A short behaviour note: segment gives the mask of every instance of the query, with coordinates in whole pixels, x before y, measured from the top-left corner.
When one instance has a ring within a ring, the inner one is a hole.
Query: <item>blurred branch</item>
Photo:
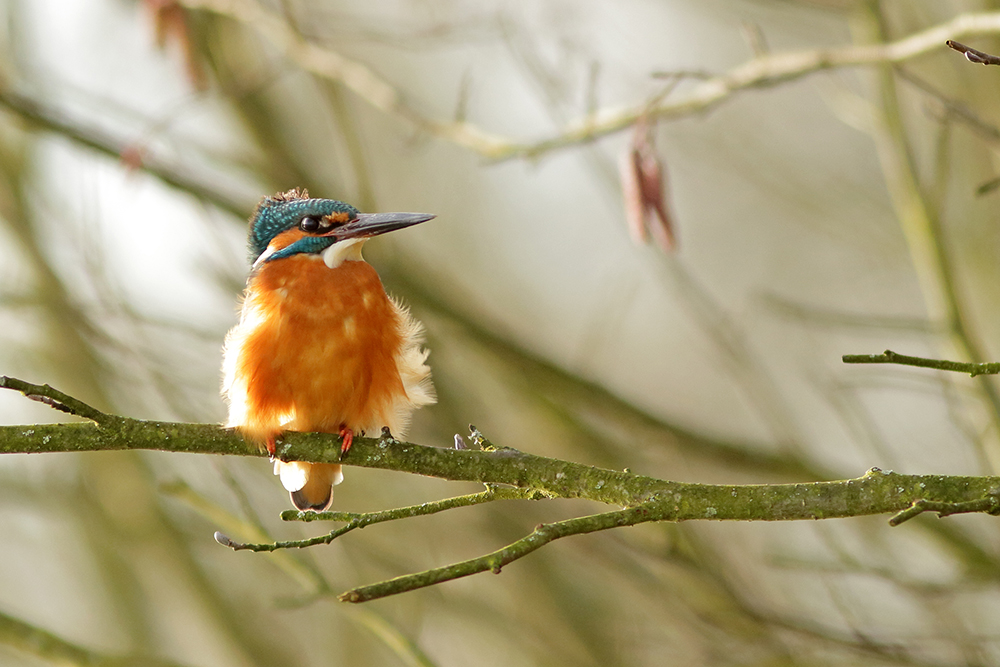
[[[50,632],[0,612],[0,646],[7,646],[42,659],[64,665],[84,667],[181,667],[180,663],[144,656],[116,656],[103,654],[70,642]]]
[[[682,429],[643,412],[603,387],[554,366],[546,360],[531,354],[476,323],[443,302],[431,291],[414,287],[411,276],[397,284],[397,290],[403,291],[410,301],[420,301],[489,342],[491,348],[517,360],[518,364],[528,364],[574,394],[586,398],[588,412],[599,410],[618,414],[622,423],[640,423],[664,432],[687,449],[700,454],[723,459],[732,464],[747,465],[764,470],[818,479],[826,476],[803,461],[792,457],[786,452],[779,456],[771,455],[753,447],[716,440]],[[0,107],[10,104],[9,109],[23,115],[25,120],[36,123],[71,140],[117,158],[126,144],[107,134],[64,119],[57,113],[26,97],[7,92],[0,88]],[[246,217],[247,209],[210,185],[179,179],[173,171],[159,167],[160,162],[147,156],[136,167],[176,187],[232,213],[242,220]],[[304,183],[304,174],[292,177],[292,182]],[[281,161],[282,156],[270,154],[268,162]]]
[[[627,128],[645,116],[651,120],[686,116],[706,111],[745,89],[770,86],[829,69],[904,62],[941,48],[947,42],[960,37],[1000,33],[1000,12],[964,14],[895,42],[762,54],[723,74],[705,79],[684,94],[670,99],[626,107],[598,109],[566,124],[558,134],[538,142],[526,143],[488,132],[468,122],[444,122],[431,119],[416,111],[404,98],[400,90],[365,65],[303,38],[279,15],[269,12],[252,0],[179,0],[187,8],[205,10],[234,20],[248,27],[270,42],[288,59],[312,74],[341,83],[377,109],[399,117],[432,135],[496,160],[536,156],[549,151],[591,141]]]
[[[81,119],[71,117],[25,94],[4,88],[0,81],[0,108],[13,113],[29,124],[39,128],[65,137],[79,144],[119,160],[125,160],[127,156],[136,156],[135,145],[94,126],[90,126]],[[186,170],[175,168],[143,152],[140,161],[133,165],[161,179],[164,183],[212,204],[241,218],[245,216],[246,205],[224,196],[200,179],[192,178]]]
[[[760,299],[762,304],[776,315],[790,319],[802,325],[810,325],[826,329],[841,328],[856,331],[872,329],[882,333],[886,331],[920,334],[940,334],[943,330],[942,326],[921,317],[911,317],[874,314],[864,314],[830,309],[788,299],[775,293],[764,293]]]
[[[981,137],[995,143],[1000,141],[1000,128],[984,119],[973,111],[966,103],[949,96],[926,80],[904,67],[898,67],[894,69],[896,74],[937,101],[942,108],[940,114],[943,118],[954,118],[960,121]]]
[[[307,40],[279,15],[271,12],[251,0],[180,0],[181,4],[191,9],[201,9],[236,21],[251,29],[270,42],[286,57],[304,70],[323,78],[340,83],[380,111],[403,118],[428,133],[472,150],[488,157],[500,157],[508,143],[505,139],[490,134],[473,125],[463,122],[442,122],[429,119],[411,107],[398,89],[365,65]]]
[[[435,663],[428,657],[414,640],[410,638],[395,624],[373,609],[352,609],[346,617],[368,630],[391,650],[406,664],[416,667],[434,667]],[[179,481],[160,486],[160,491],[181,501],[209,521],[229,531],[252,535],[254,539],[263,541],[271,539],[262,527],[241,519],[199,494],[184,483]],[[332,592],[331,584],[319,569],[304,560],[296,558],[289,552],[278,552],[269,554],[272,563],[298,582],[306,592],[305,601],[313,601]],[[286,608],[293,605],[287,600],[281,600],[279,605]],[[303,600],[295,600],[299,604],[304,604]],[[299,512],[288,512],[293,515]]]
[[[805,440],[795,414],[780,389],[772,368],[761,361],[742,323],[715,298],[710,291],[682,261],[661,262],[662,270],[669,275],[684,299],[683,304],[700,325],[701,333],[714,344],[722,360],[748,402],[756,407],[784,457],[794,456],[803,461],[808,461],[808,453],[804,445]]]
[[[248,521],[242,520],[196,492],[183,482],[178,481],[160,485],[159,491],[182,502],[211,523],[228,531],[251,536],[262,542],[271,538],[259,527]],[[329,585],[320,572],[285,553],[277,553],[270,556],[276,567],[284,572],[297,582],[308,594],[313,596],[328,592]]]
[[[406,302],[444,317],[489,353],[518,369],[517,374],[538,398],[568,414],[581,415],[604,422],[611,431],[625,434],[626,440],[647,437],[652,433],[662,441],[664,446],[675,447],[689,455],[704,457],[741,469],[802,479],[818,480],[831,478],[831,474],[792,451],[773,453],[756,444],[727,441],[686,429],[643,410],[600,384],[569,371],[497,333],[497,329],[477,321],[440,298],[440,291],[422,283],[419,275],[412,273],[393,282],[394,290],[405,297]],[[393,276],[390,271],[382,270],[381,276]],[[631,448],[630,458],[634,462],[635,450]]]
[[[843,355],[842,362],[848,364],[898,364],[966,373],[973,377],[981,375],[993,375],[1000,374],[1000,362],[978,363],[960,362],[902,355],[886,349],[882,354],[862,355]]]
[[[549,374],[555,374],[577,394],[585,393],[604,408],[607,400],[622,411],[674,436],[694,451],[713,454],[729,460],[745,458],[747,463],[755,466],[806,475],[814,479],[824,476],[806,470],[808,466],[786,455],[771,457],[765,453],[729,443],[710,441],[699,435],[683,431],[638,411],[630,404],[611,394],[605,389],[539,360],[526,358],[525,352],[496,336],[491,336],[494,344],[500,344],[503,349],[519,357],[519,364],[536,362],[545,366],[541,370]],[[126,144],[102,131],[92,129],[66,119],[56,112],[27,97],[7,92],[0,88],[0,107],[5,105],[25,118],[61,135],[112,156],[119,156]],[[168,169],[161,169],[158,162],[147,157],[138,167],[164,181],[233,213],[241,218],[245,217],[245,209],[210,185],[177,179],[177,175]],[[949,29],[964,30],[987,29],[980,15],[970,15],[972,19],[948,22]],[[449,308],[445,308],[449,317],[464,325],[469,325],[469,319]],[[907,49],[896,47],[902,53],[912,52],[912,46]],[[442,303],[434,303],[435,309],[442,309]],[[416,297],[410,293],[411,301]],[[227,3],[219,2],[220,7]]]

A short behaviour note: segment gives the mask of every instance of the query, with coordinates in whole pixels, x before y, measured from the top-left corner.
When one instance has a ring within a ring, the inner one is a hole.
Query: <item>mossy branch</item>
[[[1000,512],[1000,477],[982,476],[905,475],[874,468],[858,479],[794,484],[729,485],[681,483],[539,456],[493,445],[473,428],[473,440],[481,449],[436,448],[397,440],[386,431],[378,438],[356,437],[349,453],[340,461],[340,439],[334,434],[288,432],[278,443],[278,456],[284,459],[341,463],[488,484],[487,491],[417,506],[364,514],[334,512],[307,518],[347,521],[345,525],[327,534],[299,542],[241,545],[223,536],[219,541],[233,548],[263,551],[325,543],[357,527],[505,498],[581,498],[625,508],[539,526],[531,534],[492,554],[349,591],[340,597],[346,601],[365,601],[485,571],[495,571],[558,538],[649,522],[701,520],[779,521],[847,517],[894,513],[894,525],[928,510],[944,515],[962,512]],[[10,388],[91,422],[0,427],[0,453],[70,452],[139,449],[223,455],[266,456],[258,448],[245,442],[238,433],[215,425],[146,421],[105,414],[46,385],[38,385],[0,376],[0,388]],[[282,517],[291,520],[306,518],[292,511]]]

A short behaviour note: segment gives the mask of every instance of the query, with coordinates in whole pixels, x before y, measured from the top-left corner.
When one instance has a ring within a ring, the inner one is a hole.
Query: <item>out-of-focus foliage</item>
[[[844,368],[840,354],[891,349],[930,356],[1000,358],[996,149],[1000,132],[1000,68],[975,67],[944,47],[891,68],[838,69],[735,95],[714,109],[653,124],[656,152],[665,165],[679,249],[671,255],[629,242],[617,165],[632,136],[627,130],[525,159],[487,160],[455,132],[464,128],[527,143],[555,135],[572,120],[665,99],[764,53],[894,40],[998,3],[949,0],[898,2],[418,2],[13,0],[0,7],[0,372],[55,385],[103,409],[148,419],[222,420],[218,386],[220,350],[246,270],[244,219],[260,196],[296,186],[370,210],[427,210],[438,220],[369,244],[368,258],[427,327],[439,404],[418,412],[410,440],[446,446],[472,422],[496,442],[540,454],[687,481],[752,483],[856,476],[873,465],[909,473],[996,474],[1000,409],[991,381],[885,367]],[[269,556],[230,552],[211,540],[221,527],[237,538],[304,536],[323,530],[277,520],[288,499],[263,462],[156,454],[4,456],[0,464],[0,665],[46,664],[57,656],[81,664],[98,656],[151,656],[185,665],[579,665],[990,664],[1000,660],[996,518],[918,519],[892,530],[880,518],[795,524],[649,525],[556,543],[503,570],[358,607],[334,600],[344,588],[486,553],[544,522],[579,513],[574,503],[497,503],[358,530],[328,547]],[[340,510],[374,510],[475,491],[475,487],[350,468],[334,502]],[[26,424],[53,416],[16,395],[0,395],[2,420]],[[31,626],[65,642],[28,641]],[[986,36],[975,45],[996,54],[1000,41]],[[339,61],[344,81],[321,76]]]

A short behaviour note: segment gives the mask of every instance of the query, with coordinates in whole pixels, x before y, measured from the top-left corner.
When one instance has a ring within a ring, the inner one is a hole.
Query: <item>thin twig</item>
[[[967,60],[974,63],[986,65],[1000,65],[1000,57],[983,52],[953,40],[946,40],[946,46],[964,54]]]
[[[281,513],[281,519],[285,521],[337,521],[351,523],[358,522],[360,527],[391,520],[430,515],[450,509],[475,505],[498,500],[521,499],[539,500],[549,496],[537,490],[498,486],[488,483],[485,491],[446,499],[379,512],[363,513],[339,512],[305,512],[294,510],[288,510]]]
[[[6,376],[0,376],[0,388],[12,389],[20,392],[28,398],[45,404],[52,408],[62,412],[90,420],[98,424],[105,424],[115,421],[117,417],[104,413],[81,401],[47,385],[36,385],[14,378]]]
[[[888,523],[892,526],[896,526],[924,512],[938,512],[939,518],[962,513],[987,513],[995,516],[1000,514],[1000,497],[994,492],[982,498],[961,502],[946,502],[921,499],[914,501],[910,507],[896,514]]]
[[[626,509],[588,516],[547,524],[539,524],[531,534],[495,552],[476,558],[346,591],[337,598],[342,601],[356,603],[369,601],[488,571],[499,574],[504,566],[525,556],[559,538],[604,530],[646,522],[659,515],[654,509],[661,504],[657,501]]]
[[[236,517],[227,510],[198,493],[180,480],[160,485],[160,492],[182,502],[211,523],[226,530],[252,536],[262,542],[271,538],[264,529],[252,523]],[[288,553],[276,553],[269,556],[277,567],[302,586],[309,596],[314,598],[329,593],[330,585],[319,571],[314,567]]]
[[[679,520],[680,507],[669,500],[656,498],[635,507],[551,523],[538,525],[532,533],[501,549],[486,555],[418,573],[399,577],[349,590],[338,596],[341,601],[356,603],[369,601],[418,589],[487,571],[499,574],[503,567],[560,538],[651,522]],[[1000,487],[989,491],[983,497],[967,501],[947,502],[920,499],[913,502],[910,507],[898,513],[889,523],[893,527],[924,511],[936,511],[942,517],[950,514],[979,512],[1000,515]],[[874,469],[867,476],[895,475]]]
[[[304,548],[320,544],[328,544],[344,534],[352,530],[383,522],[432,514],[455,508],[469,506],[504,499],[540,499],[547,496],[538,490],[488,485],[485,491],[422,504],[368,513],[328,512],[302,512],[291,510],[282,513],[281,518],[287,521],[311,521],[322,520],[342,521],[348,524],[336,529],[325,535],[299,540],[264,543],[242,543],[236,542],[220,532],[215,533],[215,541],[236,551],[247,550],[257,552],[269,552],[283,549]]]
[[[842,362],[848,364],[897,364],[966,373],[973,377],[983,375],[1000,374],[1000,362],[976,363],[951,361],[911,356],[899,354],[890,350],[885,350],[882,354],[860,355],[843,355]]]
[[[248,550],[254,552],[272,552],[285,549],[302,548],[322,544],[329,544],[338,537],[359,527],[358,523],[352,522],[327,534],[311,538],[301,540],[279,541],[267,543],[242,543],[234,541],[220,531],[214,532],[214,539],[221,545],[230,548],[235,551]]]

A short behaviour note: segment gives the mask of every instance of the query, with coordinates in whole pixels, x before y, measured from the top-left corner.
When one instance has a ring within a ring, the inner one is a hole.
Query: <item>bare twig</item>
[[[961,362],[917,357],[899,354],[890,350],[885,350],[882,354],[862,355],[843,355],[842,362],[848,364],[897,364],[921,367],[958,372],[967,373],[971,376],[1000,374],[1000,362],[981,363]]]
[[[939,518],[962,513],[986,513],[996,516],[1000,513],[1000,488],[982,498],[963,502],[945,502],[922,499],[914,501],[910,507],[896,514],[888,523],[892,526],[896,526],[924,512],[938,512]]]
[[[269,552],[293,548],[304,548],[320,544],[328,544],[338,537],[358,527],[358,524],[351,523],[328,533],[328,534],[302,540],[284,541],[279,541],[271,543],[244,543],[236,542],[220,531],[214,532],[214,538],[220,545],[228,547],[235,551],[247,550],[255,552]]]
[[[953,40],[946,40],[946,46],[964,54],[969,61],[974,63],[986,65],[1000,65],[1000,57],[983,52]]]
[[[0,388],[12,389],[20,392],[28,398],[45,404],[59,411],[93,421],[98,424],[107,424],[117,419],[117,417],[104,413],[81,401],[65,394],[47,385],[36,385],[14,378],[6,376],[0,376]]]
[[[160,485],[159,491],[183,503],[216,526],[220,526],[225,530],[251,536],[262,542],[272,538],[260,527],[235,516],[222,507],[201,495],[180,480]],[[298,583],[312,596],[325,594],[330,590],[330,585],[318,570],[287,553],[276,553],[270,555],[272,562],[281,570]]]
[[[693,69],[679,69],[677,70],[669,70],[655,71],[650,74],[651,77],[659,79],[665,79],[671,82],[679,82],[685,79],[710,80],[717,75],[709,70]],[[592,113],[597,111],[596,107],[590,110]]]
[[[479,557],[450,565],[349,590],[338,596],[341,601],[356,603],[369,601],[488,571],[499,574],[504,566],[529,554],[554,540],[572,535],[583,534],[655,520],[660,513],[655,511],[657,503],[646,503],[636,507],[589,516],[581,517],[549,524],[541,524],[529,535],[495,552]]]
[[[658,521],[680,521],[681,508],[671,499],[656,498],[634,507],[537,526],[531,534],[495,552],[461,562],[352,589],[337,597],[342,601],[356,603],[369,601],[488,571],[499,574],[504,566],[526,556],[534,551],[559,538]],[[1000,515],[1000,487],[991,490],[983,497],[968,501],[952,502],[932,501],[923,499],[915,500],[910,507],[896,514],[890,522],[890,526],[896,526],[924,511],[937,511],[941,517],[953,514],[978,512]],[[862,480],[872,477],[896,476],[873,468]]]
[[[215,541],[236,551],[247,550],[257,552],[267,552],[293,548],[304,548],[320,544],[328,544],[347,532],[370,525],[395,520],[432,514],[455,508],[469,506],[504,499],[540,499],[547,496],[536,490],[488,485],[486,491],[417,505],[369,513],[329,512],[302,512],[291,510],[282,513],[282,519],[288,521],[313,521],[322,520],[342,521],[348,524],[323,535],[302,540],[284,541],[269,543],[240,543],[219,532],[215,533]]]

